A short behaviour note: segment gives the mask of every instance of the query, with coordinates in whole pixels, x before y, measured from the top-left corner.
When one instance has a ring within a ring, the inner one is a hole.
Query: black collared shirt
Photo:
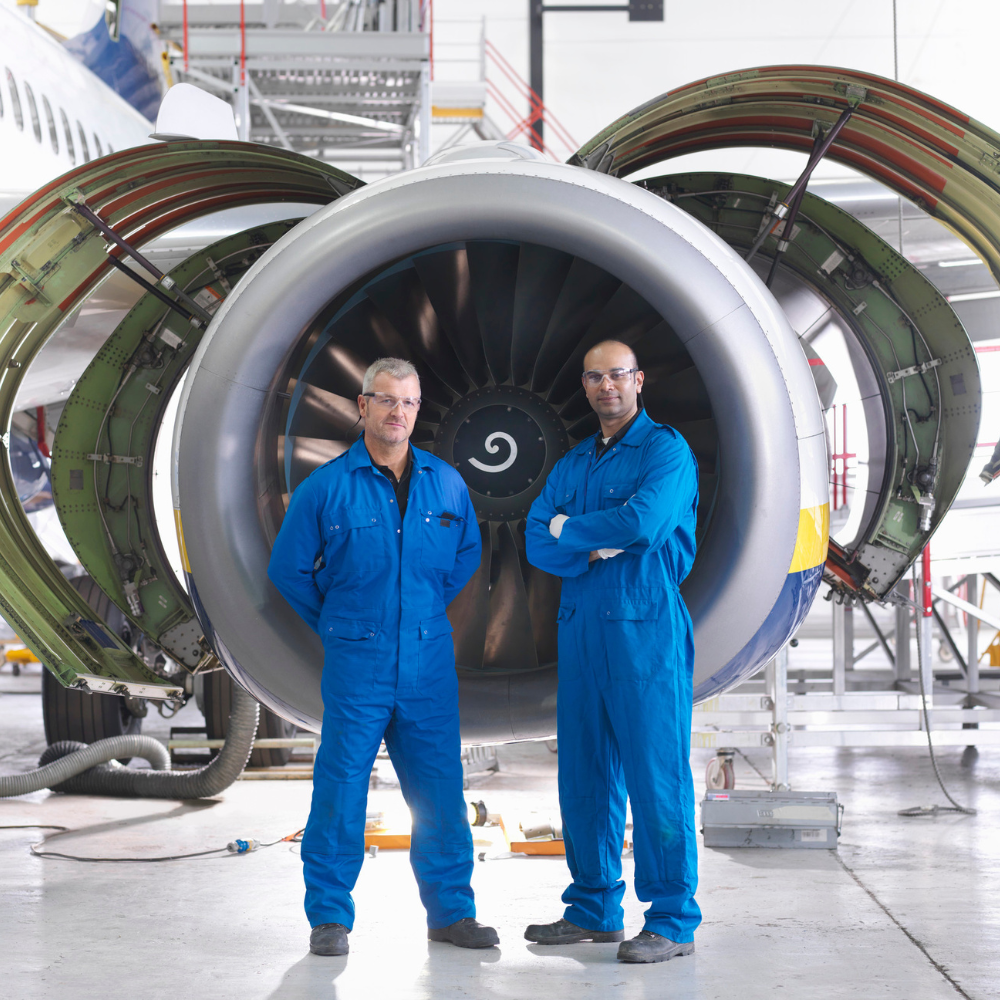
[[[600,458],[603,453],[615,445],[622,439],[632,426],[637,418],[641,410],[637,410],[633,417],[605,442],[600,430],[596,436],[595,455],[595,459]]]
[[[407,506],[409,486],[412,466],[412,449],[408,447],[406,467],[401,477],[397,479],[396,475],[389,466],[372,464],[389,480],[393,487],[401,521],[404,518]]]

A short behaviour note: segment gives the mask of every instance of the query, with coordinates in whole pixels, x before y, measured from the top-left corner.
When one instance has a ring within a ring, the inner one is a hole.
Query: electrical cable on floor
[[[29,824],[20,826],[5,826],[0,829],[54,829],[58,832],[29,847],[30,853],[36,857],[57,859],[91,863],[154,863],[210,857],[214,855],[219,858],[250,853],[254,851],[284,843],[300,843],[304,830],[299,830],[292,834],[274,841],[265,843],[251,838],[243,839],[237,838],[224,847],[170,856],[152,857],[94,857],[73,855],[39,849],[53,839],[75,831],[65,827]]]
[[[735,748],[737,754],[745,760],[745,761],[768,786],[771,787],[771,781],[756,765],[740,748]]]
[[[915,611],[915,630],[917,641],[918,663],[918,673],[923,717],[929,753],[934,773],[941,791],[951,804],[950,806],[917,806],[897,811],[898,815],[908,817],[934,815],[943,812],[956,812],[967,815],[977,815],[977,810],[960,805],[950,794],[944,784],[939,771],[932,741],[925,686],[924,673],[922,669],[922,651],[920,614],[924,610],[913,601],[909,601]],[[913,592],[916,596],[919,592],[916,567],[914,562],[913,571]]]

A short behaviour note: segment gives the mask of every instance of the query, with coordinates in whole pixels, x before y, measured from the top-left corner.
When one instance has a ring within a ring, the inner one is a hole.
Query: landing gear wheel
[[[705,780],[707,790],[725,790],[735,788],[735,775],[732,754],[720,753],[711,759],[706,768]]]
[[[144,701],[109,694],[89,693],[63,686],[48,669],[42,669],[42,699],[44,730],[48,744],[69,740],[89,744],[107,737],[140,733],[146,706]],[[96,617],[103,620],[112,631],[121,636],[126,632],[128,625],[126,619],[90,576],[79,576],[70,582],[92,608]],[[129,707],[130,701],[142,714],[134,714]]]
[[[203,704],[207,736],[211,739],[221,739],[226,737],[232,699],[234,681],[225,670],[216,670],[204,675]],[[296,736],[297,727],[273,713],[262,705],[260,709],[260,719],[256,736],[260,738],[271,738],[286,739]],[[292,752],[290,748],[253,749],[247,766],[256,768],[283,766],[288,763]]]

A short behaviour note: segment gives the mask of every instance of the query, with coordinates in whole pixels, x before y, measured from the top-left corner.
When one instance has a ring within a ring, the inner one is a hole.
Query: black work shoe
[[[550,924],[530,925],[526,928],[524,936],[526,940],[543,945],[559,945],[583,942],[620,942],[624,940],[624,931],[594,931],[579,927],[563,918]]]
[[[679,943],[650,931],[643,930],[635,937],[622,943],[619,947],[617,957],[619,961],[633,963],[654,963],[666,961],[676,957],[693,954],[695,950],[694,942]]]
[[[499,945],[499,939],[495,929],[478,923],[475,919],[470,917],[462,919],[443,928],[432,928],[428,930],[428,939],[432,941],[452,943],[458,947],[476,949],[493,947]]]
[[[310,939],[310,951],[314,954],[326,956],[337,956],[349,954],[348,936],[348,930],[345,925],[338,923],[329,923],[316,926],[312,929]]]

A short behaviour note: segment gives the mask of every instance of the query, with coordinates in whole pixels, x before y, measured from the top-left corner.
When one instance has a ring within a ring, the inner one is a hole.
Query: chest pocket
[[[326,533],[328,541],[326,548],[326,565],[332,567],[344,567],[358,569],[372,569],[384,565],[384,518],[378,507],[342,507],[326,513]]]
[[[637,484],[635,480],[605,484],[602,488],[600,496],[600,510],[609,509],[621,506],[635,494],[637,488]]]
[[[465,528],[465,520],[442,508],[428,508],[419,509],[419,526],[422,542],[421,550],[423,562],[430,567],[449,572],[454,568],[458,542]]]
[[[581,512],[577,508],[576,497],[577,493],[576,489],[566,489],[557,495],[555,508],[557,513],[562,513],[573,517]]]

